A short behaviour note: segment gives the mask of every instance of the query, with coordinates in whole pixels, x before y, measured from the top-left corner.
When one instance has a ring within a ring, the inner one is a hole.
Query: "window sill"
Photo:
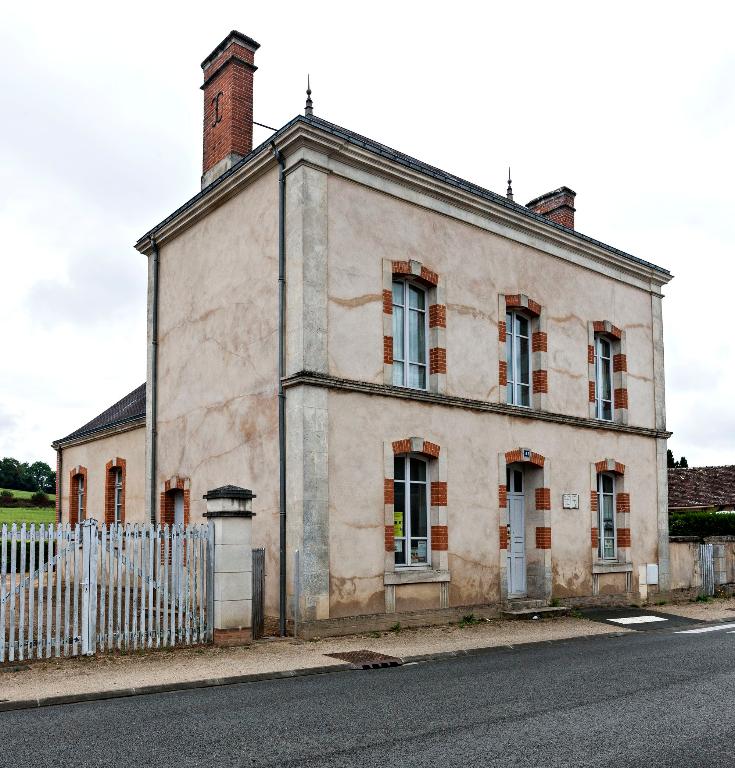
[[[420,583],[431,582],[450,582],[450,571],[439,571],[428,568],[419,568],[405,567],[392,572],[385,572],[384,577],[384,585],[396,585]]]
[[[625,573],[633,571],[633,563],[622,563],[614,561],[598,561],[593,563],[592,568],[592,574],[617,573]]]

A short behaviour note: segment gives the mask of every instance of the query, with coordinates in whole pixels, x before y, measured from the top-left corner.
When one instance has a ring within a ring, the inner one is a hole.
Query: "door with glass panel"
[[[394,460],[394,532],[395,566],[427,566],[430,561],[430,544],[428,522],[428,478],[427,463],[424,459],[413,456],[397,456]]]
[[[506,484],[508,507],[509,529],[507,557],[508,557],[508,597],[520,597],[525,595],[527,590],[526,579],[525,522],[524,474],[522,470],[508,468],[507,473],[507,480]]]

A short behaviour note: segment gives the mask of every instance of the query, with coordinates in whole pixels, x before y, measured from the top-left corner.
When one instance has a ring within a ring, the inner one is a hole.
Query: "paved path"
[[[95,765],[158,766],[335,766],[607,766],[732,766],[735,719],[735,635],[729,627],[700,633],[685,632],[678,631],[639,632],[492,651],[485,654],[374,671],[355,671],[0,714],[0,766]]]

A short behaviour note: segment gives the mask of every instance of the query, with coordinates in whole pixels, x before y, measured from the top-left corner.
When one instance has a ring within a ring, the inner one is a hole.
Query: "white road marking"
[[[624,625],[648,623],[665,621],[669,620],[658,616],[644,615],[642,616],[638,616],[628,617],[609,619],[609,621]]]
[[[674,633],[681,634],[690,634],[704,633],[723,630],[726,629],[730,629],[735,627],[735,623],[728,623],[730,624],[725,624],[713,626],[703,627],[695,629],[685,630],[681,630]]]

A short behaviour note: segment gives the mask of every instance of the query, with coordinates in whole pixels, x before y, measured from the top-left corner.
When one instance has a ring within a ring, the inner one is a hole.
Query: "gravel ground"
[[[124,655],[113,655],[32,662],[29,668],[14,672],[0,670],[0,700],[15,700],[193,681],[216,677],[222,677],[342,664],[339,660],[324,656],[329,653],[365,649],[399,657],[469,649],[564,639],[587,635],[597,635],[622,631],[618,627],[570,617],[533,621],[493,620],[462,628],[456,625],[360,635],[311,641],[289,639],[262,640],[250,646],[230,648],[218,648],[209,646]]]
[[[649,606],[658,611],[704,621],[717,621],[725,619],[731,619],[735,622],[735,598],[716,598],[709,602],[691,602],[676,604],[653,605]]]

